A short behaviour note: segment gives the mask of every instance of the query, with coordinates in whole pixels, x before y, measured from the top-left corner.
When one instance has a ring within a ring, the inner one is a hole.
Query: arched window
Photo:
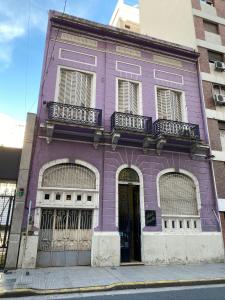
[[[97,188],[96,187],[96,179],[95,175],[93,171],[83,166],[77,164],[67,163],[63,163],[51,167],[45,170],[45,171],[42,178],[42,187],[51,187],[70,188],[93,189]]]
[[[124,168],[124,169],[120,171],[119,176],[119,181],[130,182],[139,182],[139,177],[136,171],[130,168]]]
[[[159,182],[159,187],[160,199],[162,215],[175,215],[179,216],[186,215],[198,215],[196,188],[194,181],[188,176],[183,174],[174,172],[170,172],[165,174],[160,177]]]

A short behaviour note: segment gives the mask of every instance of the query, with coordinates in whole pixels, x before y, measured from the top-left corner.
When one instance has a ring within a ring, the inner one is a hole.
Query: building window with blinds
[[[65,69],[61,69],[60,72],[60,80],[59,89],[58,102],[62,103],[67,104],[86,107],[91,107],[92,89],[92,75],[78,71]]]
[[[158,115],[158,119],[172,120],[175,121],[183,121],[183,105],[182,101],[183,101],[182,97],[182,93],[180,92],[168,89],[157,88],[157,101]]]
[[[139,94],[139,85],[138,83],[122,80],[118,80],[118,111],[120,112],[132,114],[138,114]]]
[[[159,178],[159,187],[160,203],[162,216],[163,228],[165,231],[184,230],[200,230],[200,221],[198,209],[197,196],[197,191],[195,183],[190,177],[184,174],[179,173],[175,172],[170,172],[163,175]]]

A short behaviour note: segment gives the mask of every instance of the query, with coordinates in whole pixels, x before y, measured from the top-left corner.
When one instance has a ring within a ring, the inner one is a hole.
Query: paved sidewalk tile
[[[18,270],[4,274],[5,273],[0,273],[0,291],[11,291],[14,289],[22,289],[26,288],[42,290],[53,289],[63,289],[85,287],[102,286],[119,283],[139,282],[150,281],[157,282],[155,281],[186,280],[198,280],[218,278],[225,278],[225,264],[221,263],[219,264],[182,265],[168,266],[129,266],[97,268],[91,267],[81,267],[49,268],[26,270]]]

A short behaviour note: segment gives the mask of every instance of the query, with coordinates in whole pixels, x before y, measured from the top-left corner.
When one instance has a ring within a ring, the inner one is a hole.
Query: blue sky
[[[47,22],[48,14],[48,10],[51,9],[62,11],[64,6],[64,0],[0,0],[0,113],[7,115],[19,121],[25,121],[27,111],[36,112],[41,72]],[[66,13],[106,24],[108,23],[117,2],[117,0],[67,0]],[[138,0],[126,0],[125,3],[133,5],[137,4]]]

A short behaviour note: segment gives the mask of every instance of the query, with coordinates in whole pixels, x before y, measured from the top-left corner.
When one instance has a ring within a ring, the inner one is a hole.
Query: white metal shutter
[[[121,112],[136,114],[138,114],[138,103],[139,99],[138,90],[138,84],[136,83],[127,81],[119,80],[118,83],[118,111]]]
[[[157,89],[157,98],[158,114],[158,118],[160,119],[164,119],[176,121],[182,121],[182,104],[181,93],[175,91],[164,89]]]
[[[176,173],[168,173],[161,176],[159,181],[159,185],[160,199],[162,215],[179,215],[177,216],[186,215],[198,215],[197,203],[196,194],[196,188],[194,183],[192,179],[184,174]]]
[[[74,71],[63,69],[61,69],[60,80],[59,96],[58,98],[59,102],[73,105],[89,107],[91,106],[91,93],[92,75],[83,73],[78,71]]]
[[[67,163],[69,164],[60,164],[49,168],[44,172],[42,180],[42,186],[45,187],[51,187],[70,188],[93,189],[97,188],[96,187],[96,180],[95,175],[93,171],[87,168],[80,165]]]

